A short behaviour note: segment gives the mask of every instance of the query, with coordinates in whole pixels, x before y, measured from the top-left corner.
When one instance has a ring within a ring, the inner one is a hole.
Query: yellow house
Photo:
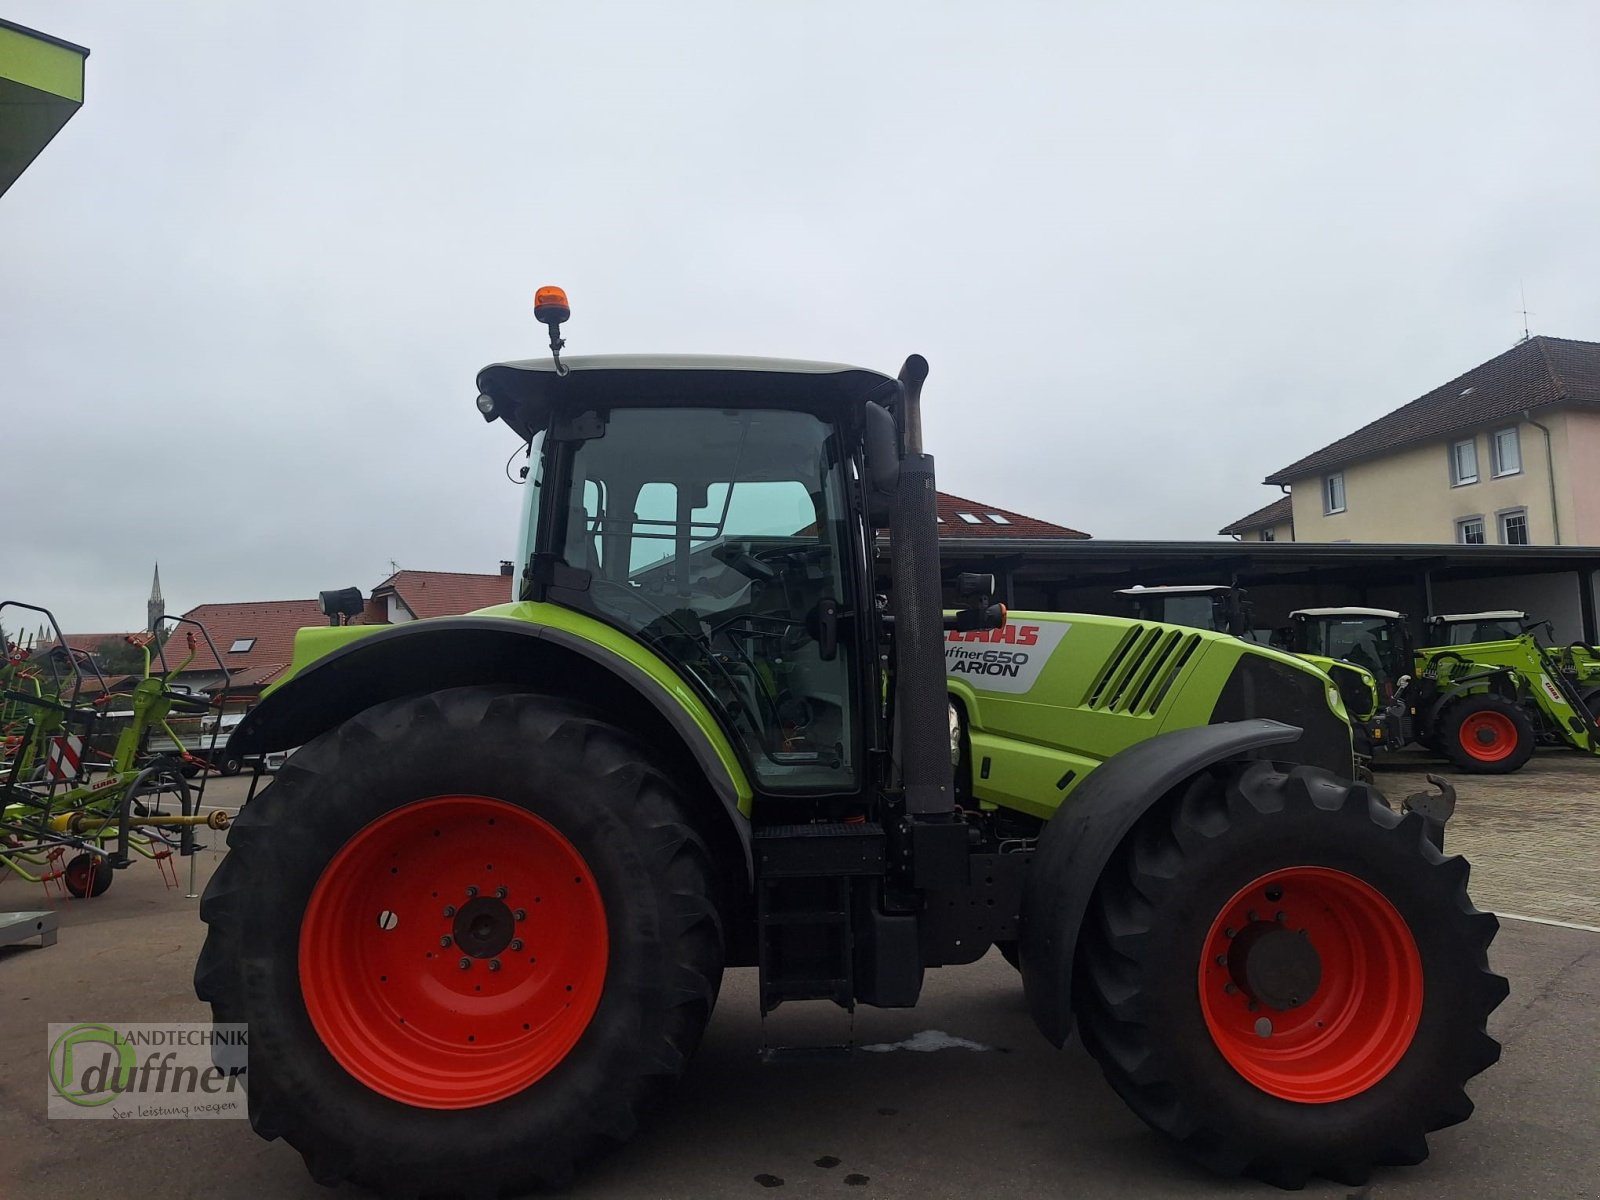
[[[1538,336],[1526,339],[1506,352],[1267,477],[1265,483],[1287,488],[1289,495],[1221,530],[1247,540],[1333,542],[1600,545],[1600,343]]]
[[[0,195],[4,193],[83,103],[86,48],[0,19]]]

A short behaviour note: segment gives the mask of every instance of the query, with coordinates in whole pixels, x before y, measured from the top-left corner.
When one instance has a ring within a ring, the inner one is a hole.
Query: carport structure
[[[1248,542],[1036,541],[985,539],[942,539],[939,547],[947,581],[963,570],[996,574],[999,598],[1014,608],[1128,615],[1116,591],[1133,585],[1230,584],[1248,589],[1258,627],[1281,627],[1295,608],[1356,604],[1398,610],[1409,615],[1420,638],[1422,619],[1431,614],[1511,608],[1553,622],[1556,641],[1600,641],[1596,600],[1600,547]]]

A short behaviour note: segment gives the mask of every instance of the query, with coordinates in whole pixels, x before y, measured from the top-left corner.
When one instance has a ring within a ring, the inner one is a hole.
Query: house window
[[[233,641],[229,648],[229,653],[242,653],[249,652],[253,647],[257,639],[253,637],[241,637]]]
[[[1528,517],[1526,509],[1518,508],[1497,513],[1501,543],[1507,545],[1529,545]]]
[[[1513,427],[1496,431],[1490,437],[1492,475],[1498,477],[1520,473],[1521,469],[1519,433],[1518,428]]]
[[[1462,544],[1475,545],[1486,544],[1484,519],[1480,516],[1458,519],[1456,523],[1457,541]]]
[[[1259,531],[1259,540],[1263,542],[1267,542],[1276,541],[1274,528],[1265,528]]]
[[[1451,448],[1450,463],[1450,477],[1452,486],[1460,486],[1477,482],[1479,478],[1475,438],[1454,442]]]
[[[991,513],[986,514],[990,521],[998,525],[1007,525],[1011,524],[1008,518],[998,513]]]
[[[982,523],[976,515],[968,513],[957,513],[958,517],[965,523],[974,525]]]
[[[1345,484],[1343,474],[1339,472],[1326,477],[1324,483],[1325,514],[1330,515],[1344,512],[1346,507]]]

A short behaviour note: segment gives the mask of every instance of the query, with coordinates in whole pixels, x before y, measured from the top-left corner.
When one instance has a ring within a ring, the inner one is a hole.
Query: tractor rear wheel
[[[194,982],[217,1022],[246,1022],[255,1051],[248,1070],[250,1121],[261,1136],[289,1140],[321,1183],[353,1180],[388,1196],[495,1196],[563,1184],[577,1163],[632,1136],[642,1113],[682,1074],[712,1013],[725,954],[712,857],[677,791],[626,734],[558,700],[488,688],[461,688],[376,706],[301,749],[233,823],[226,856],[201,900],[208,931]]]
[[[1514,772],[1525,765],[1534,752],[1537,738],[1531,719],[1519,705],[1494,693],[1481,693],[1453,701],[1439,717],[1440,750],[1462,772],[1477,774],[1502,774]]]
[[[1113,1087],[1139,1116],[1209,1168],[1297,1189],[1316,1173],[1356,1187],[1376,1164],[1414,1164],[1427,1156],[1426,1133],[1464,1120],[1473,1109],[1462,1085],[1497,1060],[1500,1046],[1485,1031],[1486,1018],[1507,994],[1506,980],[1489,972],[1486,952],[1498,923],[1468,900],[1466,860],[1442,856],[1427,839],[1421,817],[1394,813],[1366,785],[1349,783],[1319,769],[1258,762],[1224,772],[1200,774],[1141,818],[1104,870],[1091,902],[1077,959],[1075,1004],[1083,1037]]]

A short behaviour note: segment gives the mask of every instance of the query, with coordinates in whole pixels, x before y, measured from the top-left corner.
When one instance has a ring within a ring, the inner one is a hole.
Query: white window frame
[[[233,640],[227,653],[246,653],[251,652],[258,639],[254,636],[242,636]]]
[[[1323,477],[1322,488],[1323,493],[1324,513],[1329,516],[1344,513],[1347,507],[1347,497],[1344,473],[1340,471],[1331,473]],[[1335,507],[1332,494],[1335,481],[1337,481],[1339,496],[1338,503]]]
[[[1452,442],[1449,448],[1449,460],[1450,482],[1452,487],[1468,486],[1479,482],[1480,476],[1478,466],[1476,436],[1468,439],[1463,439]],[[1461,470],[1460,452],[1463,447],[1469,448],[1471,465],[1470,476]]]
[[[1531,524],[1526,506],[1517,506],[1499,511],[1495,514],[1500,545],[1531,545]],[[1521,517],[1523,524],[1523,529],[1526,540],[1522,542],[1511,542],[1507,536],[1507,522],[1513,517]]]
[[[1516,475],[1522,473],[1522,466],[1520,448],[1520,432],[1518,427],[1512,426],[1492,431],[1489,436],[1491,467],[1491,477],[1498,478]],[[1515,465],[1508,468],[1502,459],[1501,450],[1501,437],[1509,433],[1516,457]]]
[[[1477,514],[1457,518],[1455,522],[1456,544],[1479,545],[1487,545],[1487,527],[1483,514]],[[1467,540],[1466,536],[1467,526],[1476,524],[1480,537],[1479,541],[1473,542]]]

